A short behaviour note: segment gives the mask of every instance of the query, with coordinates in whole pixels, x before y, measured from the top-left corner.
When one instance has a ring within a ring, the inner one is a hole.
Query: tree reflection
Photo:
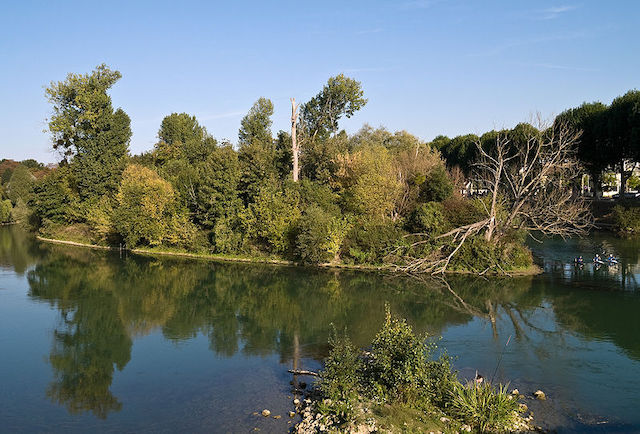
[[[0,267],[10,268],[19,274],[23,274],[28,267],[36,263],[39,258],[43,256],[44,252],[39,242],[31,235],[26,232],[17,225],[10,225],[8,226],[0,226]]]
[[[531,333],[548,333],[531,321],[538,307],[550,296],[558,318],[568,327],[592,337],[599,333],[618,334],[620,346],[632,346],[630,336],[619,331],[624,325],[597,319],[596,305],[586,314],[574,312],[571,307],[579,303],[579,298],[565,299],[552,289],[538,283],[540,278],[489,279],[465,276],[453,276],[444,281],[372,273],[242,264],[225,264],[177,258],[158,258],[120,255],[116,253],[51,246],[48,254],[28,274],[32,297],[47,301],[60,311],[60,321],[53,334],[53,345],[49,359],[54,372],[54,379],[47,393],[54,401],[66,406],[72,412],[91,411],[101,418],[120,409],[122,405],[110,391],[115,369],[122,370],[129,361],[133,339],[159,329],[167,340],[184,341],[201,334],[208,337],[210,349],[218,356],[228,357],[241,353],[251,356],[278,354],[283,363],[298,365],[303,358],[322,359],[327,353],[327,339],[332,323],[339,329],[347,328],[356,346],[366,346],[372,339],[383,319],[386,302],[393,312],[406,318],[418,332],[440,335],[445,327],[481,318],[491,324],[494,339],[502,339],[513,330],[499,330],[500,324],[511,324],[517,340],[528,340]],[[597,321],[588,321],[590,314]]]

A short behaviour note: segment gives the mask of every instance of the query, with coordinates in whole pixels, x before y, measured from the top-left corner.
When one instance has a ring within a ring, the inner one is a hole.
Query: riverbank
[[[104,246],[83,242],[50,238],[36,235],[36,239],[43,242],[100,250],[125,251],[141,255],[158,256],[172,256],[224,262],[258,263],[285,266],[309,266],[321,268],[355,270],[375,272],[383,271],[388,272],[406,274],[404,271],[399,271],[394,265],[378,265],[380,266],[357,264],[329,263],[325,263],[314,265],[303,264],[292,261],[277,258],[211,254],[201,253],[195,253],[179,250],[155,249],[143,249],[139,248],[131,249],[112,246]],[[542,268],[534,264],[524,269],[514,270],[509,270],[507,276],[517,277],[537,275],[543,272]],[[452,270],[447,270],[445,274],[451,274],[472,275],[477,274],[470,271]],[[486,275],[499,275],[494,272]]]

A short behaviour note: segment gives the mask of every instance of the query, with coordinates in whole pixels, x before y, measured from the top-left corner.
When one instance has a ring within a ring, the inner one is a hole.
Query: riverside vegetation
[[[387,305],[385,322],[371,344],[369,351],[357,350],[345,332],[341,337],[335,330],[329,341],[331,349],[314,392],[315,400],[307,400],[308,406],[302,410],[303,420],[297,425],[298,432],[441,432],[517,432],[534,430],[532,416],[522,417],[528,407],[518,402],[519,392],[508,393],[506,386],[474,381],[462,384],[451,369],[449,357],[445,354],[434,360],[436,345],[425,336],[417,336],[405,320],[392,316]]]
[[[118,80],[121,74],[102,64],[89,74],[69,74],[65,81],[51,83],[45,92],[53,108],[49,123],[53,147],[63,158],[55,169],[29,168],[24,163],[3,172],[5,202],[0,203],[2,221],[21,220],[44,237],[99,245],[259,260],[283,260],[300,263],[374,267],[433,273],[448,271],[509,274],[514,271],[532,271],[532,257],[524,242],[530,232],[564,236],[585,231],[591,222],[588,210],[576,192],[581,172],[579,123],[562,120],[543,128],[521,123],[512,130],[491,131],[479,137],[463,136],[452,139],[440,136],[429,144],[406,132],[366,126],[351,136],[339,128],[339,120],[353,115],[367,103],[360,83],[343,75],[330,78],[319,93],[301,106],[292,102],[292,134],[280,130],[274,139],[271,132],[273,105],[269,99],[259,98],[241,122],[237,146],[216,140],[194,117],[185,113],[172,113],[163,119],[158,132],[158,142],[149,153],[129,155],[130,119],[122,109],[113,107],[108,91]]]

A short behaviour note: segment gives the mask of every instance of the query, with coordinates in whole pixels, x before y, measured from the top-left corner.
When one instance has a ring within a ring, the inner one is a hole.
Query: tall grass
[[[497,432],[506,431],[508,426],[513,420],[519,409],[517,400],[511,395],[507,393],[507,386],[500,385],[496,388],[489,383],[480,383],[470,382],[465,385],[458,383],[454,384],[453,397],[450,406],[451,413],[476,429],[482,432]]]

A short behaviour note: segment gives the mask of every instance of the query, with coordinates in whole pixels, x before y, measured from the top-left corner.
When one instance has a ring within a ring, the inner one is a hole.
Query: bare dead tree
[[[557,125],[552,128],[546,128],[540,123],[540,129],[529,131],[524,141],[514,144],[507,133],[500,133],[490,146],[476,142],[479,158],[475,165],[474,182],[488,191],[489,200],[480,201],[486,212],[486,218],[474,223],[456,228],[434,238],[442,243],[440,248],[425,257],[404,256],[404,265],[397,267],[409,272],[428,272],[433,274],[445,272],[451,261],[469,238],[482,233],[486,241],[496,243],[505,235],[517,229],[565,237],[582,233],[592,225],[592,217],[582,197],[576,193],[575,186],[582,174],[575,152],[581,133],[572,130],[566,125]],[[434,241],[425,234],[411,234],[414,240],[406,251],[412,251],[418,246]],[[488,266],[503,274],[507,274],[498,262]]]
[[[292,111],[291,118],[291,137],[292,143],[293,165],[293,181],[298,183],[299,175],[299,146],[297,140],[297,132],[296,130],[297,126],[298,112],[299,104],[296,105],[295,98],[291,98]]]

